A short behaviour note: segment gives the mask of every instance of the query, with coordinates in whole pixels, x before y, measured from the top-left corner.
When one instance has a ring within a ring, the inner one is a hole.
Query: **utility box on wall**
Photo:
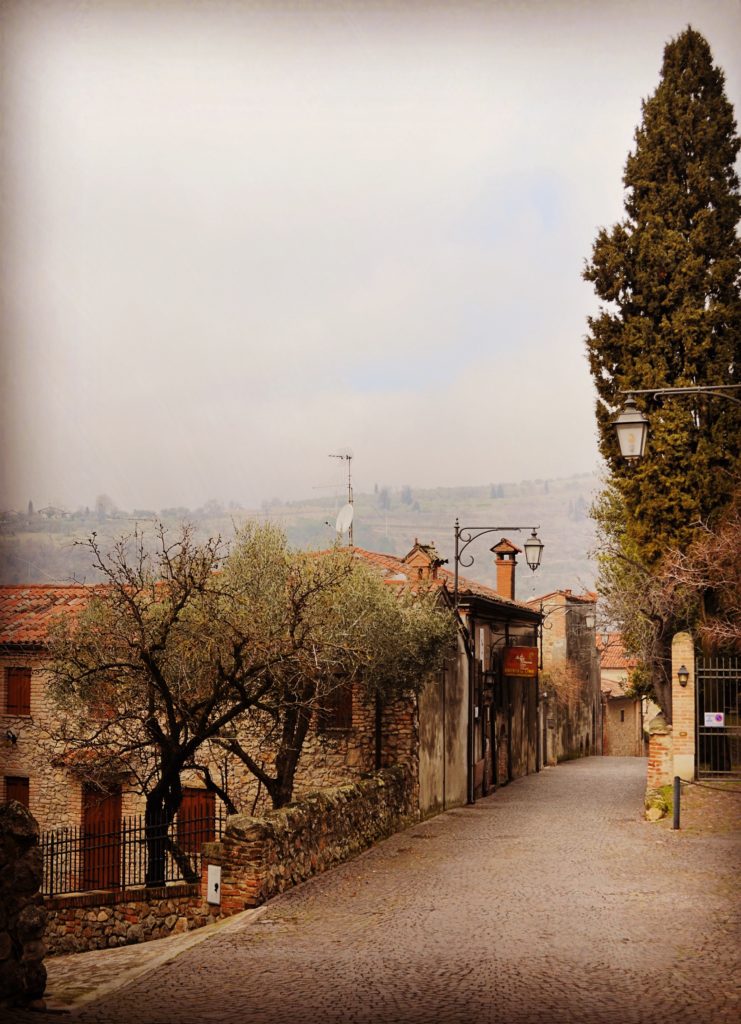
[[[207,872],[207,903],[217,905],[221,904],[221,866],[213,865],[209,864]]]

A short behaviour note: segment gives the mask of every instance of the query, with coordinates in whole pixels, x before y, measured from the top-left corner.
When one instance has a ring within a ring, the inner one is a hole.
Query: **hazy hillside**
[[[501,533],[520,545],[527,535],[504,528],[518,525],[540,524],[540,536],[545,545],[542,567],[533,575],[522,560],[518,574],[518,597],[524,598],[561,587],[580,589],[594,585],[594,565],[589,556],[594,540],[593,526],[587,511],[599,481],[589,474],[563,479],[526,481],[474,487],[393,490],[379,483],[372,493],[355,495],[354,543],[369,549],[404,555],[417,537],[424,542],[434,541],[443,558],[453,559],[453,525],[457,516],[462,525],[501,526]],[[88,550],[78,543],[95,530],[104,544],[155,515],[152,511],[136,510],[129,512],[98,509],[98,515],[82,509],[68,518],[46,518],[39,514],[5,514],[0,525],[0,583],[94,580]],[[234,525],[250,517],[271,519],[283,526],[292,545],[321,548],[333,542],[335,515],[345,498],[341,495],[285,503],[267,502],[258,510],[243,509],[232,503],[227,510],[214,500],[199,510],[163,509],[158,512],[167,525],[175,527],[184,516],[194,523],[201,538],[218,533],[228,539],[233,533]],[[488,551],[500,538],[491,534],[472,546],[476,564],[463,572],[482,581],[494,583],[493,557]]]

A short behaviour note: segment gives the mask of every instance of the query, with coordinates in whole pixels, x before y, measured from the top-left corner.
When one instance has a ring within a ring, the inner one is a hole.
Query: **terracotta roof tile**
[[[40,645],[44,643],[50,624],[61,614],[81,609],[96,588],[90,585],[76,584],[28,584],[24,585],[0,586],[0,644]],[[455,574],[441,567],[437,569],[437,577],[420,582],[415,569],[395,556],[354,547],[352,552],[359,558],[381,570],[386,583],[414,592],[422,585],[442,588],[452,597]],[[532,613],[533,609],[524,603],[503,598],[492,588],[459,575],[459,594],[463,597],[480,597],[501,606]]]
[[[68,585],[29,585],[0,586],[0,644],[18,644],[37,645],[43,643],[51,622],[61,614],[81,608],[88,599],[94,588],[80,584]]]
[[[638,659],[625,653],[621,633],[608,633],[606,643],[601,635],[597,634],[597,647],[600,658],[600,664],[602,669],[630,669],[638,666]]]
[[[415,590],[420,584],[412,568],[401,559],[392,555],[368,551],[358,547],[353,547],[354,555],[384,571],[385,582],[406,584]],[[534,609],[524,602],[503,598],[492,588],[459,575],[459,595],[484,598],[502,606],[532,612]],[[441,567],[437,571],[437,578],[424,580],[424,586],[435,586],[443,588],[452,596],[454,585],[454,572]]]

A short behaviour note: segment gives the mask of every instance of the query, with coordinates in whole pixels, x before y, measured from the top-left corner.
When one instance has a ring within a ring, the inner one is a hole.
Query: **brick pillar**
[[[687,780],[692,780],[695,776],[695,728],[696,706],[695,683],[695,653],[693,639],[689,633],[682,632],[675,635],[672,644],[672,709],[673,731],[673,774]],[[689,679],[686,687],[680,686],[677,674],[683,664],[689,672]]]
[[[647,780],[647,790],[657,789],[672,782],[673,776],[672,737],[672,726],[668,725],[664,716],[660,713],[649,723],[649,746]]]

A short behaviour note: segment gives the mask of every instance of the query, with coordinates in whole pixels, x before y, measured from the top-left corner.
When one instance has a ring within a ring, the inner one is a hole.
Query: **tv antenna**
[[[339,459],[347,462],[348,480],[348,498],[347,503],[340,511],[337,517],[336,524],[336,530],[338,534],[348,531],[348,541],[350,546],[353,547],[353,527],[354,505],[351,472],[351,466],[353,455],[352,449],[346,448],[329,455],[329,457]]]

